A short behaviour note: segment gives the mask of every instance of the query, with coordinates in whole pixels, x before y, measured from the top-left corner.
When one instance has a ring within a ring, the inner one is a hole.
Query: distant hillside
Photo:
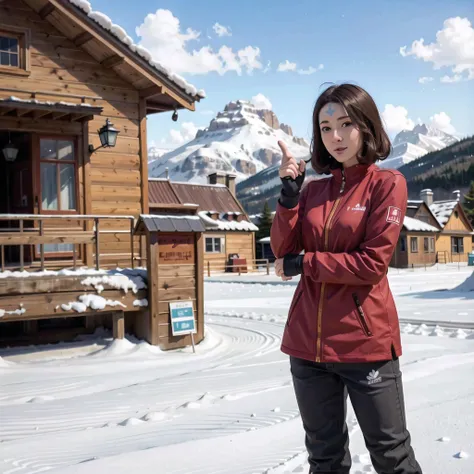
[[[397,169],[406,177],[409,191],[409,197],[412,199],[417,199],[421,190],[427,188],[432,189],[435,200],[450,199],[453,190],[460,189],[463,194],[469,187],[470,182],[474,180],[474,136],[462,140],[441,150],[429,153],[418,159]]]

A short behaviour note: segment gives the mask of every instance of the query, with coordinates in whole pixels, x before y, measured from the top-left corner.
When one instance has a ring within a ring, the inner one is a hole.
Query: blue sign
[[[170,309],[170,313],[172,329],[172,335],[181,335],[192,334],[196,333],[196,326],[194,316],[193,302],[191,300],[187,302],[177,302],[169,303]]]

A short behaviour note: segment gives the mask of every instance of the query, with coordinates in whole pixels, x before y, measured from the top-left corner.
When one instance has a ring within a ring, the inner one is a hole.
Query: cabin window
[[[463,240],[465,240],[461,237],[451,237],[451,243],[452,253],[455,254],[463,254],[464,252],[464,244]]]
[[[0,65],[4,66],[19,67],[20,61],[19,55],[20,55],[19,39],[11,37],[5,36],[0,36]]]
[[[411,237],[411,252],[413,253],[417,253],[418,251],[418,238],[416,237]]]
[[[428,237],[424,237],[424,253],[428,253],[429,251],[429,239]]]
[[[71,211],[76,210],[76,167],[74,141],[68,140],[40,139],[40,165],[41,187],[41,209],[44,211]]]
[[[225,245],[225,241],[223,237],[206,237],[205,242],[205,249],[206,253],[225,253],[224,247]]]
[[[430,253],[434,253],[435,251],[435,239],[434,237],[430,237],[429,240],[429,251]]]
[[[0,29],[0,73],[4,72],[16,74],[29,74],[29,59],[28,52],[29,34],[27,30],[12,27],[12,30],[6,30]]]
[[[400,249],[402,252],[406,252],[407,243],[406,238],[405,236],[402,236],[400,240]]]

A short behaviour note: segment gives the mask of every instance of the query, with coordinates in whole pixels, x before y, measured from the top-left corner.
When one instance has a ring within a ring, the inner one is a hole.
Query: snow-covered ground
[[[100,332],[68,344],[0,350],[0,474],[22,474],[48,471],[57,474],[186,473],[206,474],[307,473],[303,429],[293,393],[287,357],[279,349],[286,315],[297,279],[283,284],[273,275],[222,275],[206,279],[206,338],[193,355],[191,348],[166,353],[137,340],[112,341],[109,334]],[[430,270],[403,271],[391,270],[389,276],[402,322],[404,352],[401,363],[404,380],[408,424],[413,438],[413,447],[426,474],[472,474],[474,470],[474,291],[453,291],[470,277],[473,268],[453,266]],[[373,473],[357,420],[349,409],[348,420],[351,435],[352,473]]]

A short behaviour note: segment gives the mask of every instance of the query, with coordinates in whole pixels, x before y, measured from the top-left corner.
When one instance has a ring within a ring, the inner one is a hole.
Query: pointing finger
[[[288,161],[291,157],[291,154],[288,149],[286,145],[283,141],[278,141],[278,144],[281,150],[283,155],[282,158],[282,162]]]

